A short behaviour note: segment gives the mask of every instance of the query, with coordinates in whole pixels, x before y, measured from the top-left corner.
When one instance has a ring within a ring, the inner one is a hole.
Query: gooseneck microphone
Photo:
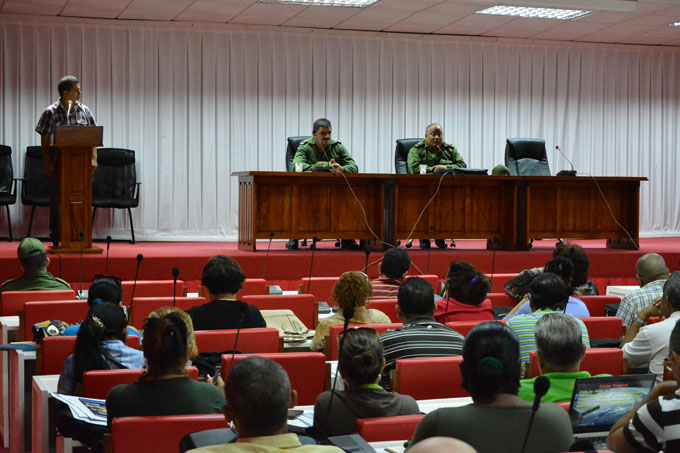
[[[137,258],[137,263],[134,281],[132,291],[130,302],[130,307],[128,315],[128,319],[131,319],[132,310],[134,299],[134,297],[138,275],[141,263],[143,259],[143,255],[141,253],[137,255],[136,260]]]
[[[371,251],[368,245],[366,245],[364,251],[366,260],[365,261],[365,266],[363,272],[366,273],[368,272],[369,263],[369,259],[371,252]]]
[[[308,294],[310,293],[311,281],[312,276],[313,268],[314,257],[316,249],[316,244],[319,240],[317,236],[314,236],[312,240],[313,242],[311,246],[312,250],[312,254],[310,263],[310,267],[307,290],[306,293]]]
[[[232,351],[231,359],[228,372],[230,372],[233,365],[233,361],[235,353],[237,349],[238,342],[239,336],[243,321],[247,312],[249,307],[247,303],[243,302],[239,302],[239,306],[238,307],[240,314],[239,322],[237,328],[236,335]]]
[[[342,333],[343,335],[339,343],[338,360],[338,365],[336,369],[335,376],[332,383],[331,393],[327,410],[326,421],[323,434],[327,437],[331,411],[332,404],[335,391],[336,384],[339,371],[339,359],[341,355],[343,349],[344,341],[344,334],[346,333],[350,321],[354,315],[355,310],[354,307],[347,307],[343,309],[344,324]]]
[[[531,416],[522,446],[521,453],[524,453],[528,440],[533,422],[537,411],[539,407],[541,398],[546,394],[549,389],[551,384],[549,379],[542,375],[535,379],[534,388],[535,398],[533,403]]]
[[[265,278],[265,274],[268,262],[268,258],[272,241],[273,237],[275,236],[275,232],[271,231],[269,234],[269,241],[267,250],[264,262],[264,264],[261,277],[263,279]]]
[[[106,244],[107,242],[106,252],[105,271],[105,275],[108,275],[108,270],[109,256],[110,246],[112,239],[110,235],[106,237]]]
[[[84,293],[83,288],[83,256],[84,238],[84,234],[81,230],[81,232],[79,232],[80,242],[80,290],[78,291],[78,295],[79,299],[83,298]]]
[[[430,225],[429,230],[429,242],[430,246],[428,247],[427,264],[426,269],[426,273],[429,274],[430,261],[432,245],[431,243],[432,241],[432,237],[435,229],[435,225]]]
[[[176,306],[176,292],[177,280],[180,272],[179,268],[176,267],[172,269],[173,283],[173,306]]]
[[[67,124],[70,125],[70,116],[73,104],[73,101],[69,100],[68,102],[67,117]]]
[[[555,148],[565,159],[570,164],[571,168],[571,170],[562,170],[556,174],[558,175],[556,176],[576,176],[577,172],[574,169],[574,167],[572,163],[562,151],[559,146],[555,146]]]

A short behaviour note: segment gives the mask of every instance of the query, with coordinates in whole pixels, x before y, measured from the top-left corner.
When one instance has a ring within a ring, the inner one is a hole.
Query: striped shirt
[[[370,299],[396,299],[398,296],[399,287],[401,282],[399,280],[387,278],[378,278],[371,281],[372,287],[372,294]]]
[[[386,363],[381,380],[381,384],[384,388],[389,389],[390,371],[395,368],[397,359],[426,357],[455,356],[462,355],[464,337],[459,333],[436,321],[431,317],[424,316],[415,318],[399,329],[389,330],[379,336],[383,346],[383,355]]]
[[[644,405],[638,410],[631,421],[624,428],[624,435],[629,444],[637,451],[641,452],[648,451],[655,451],[675,452],[680,451],[680,390],[674,396],[663,396]]]
[[[507,321],[507,324],[517,336],[520,342],[520,350],[522,362],[527,363],[529,360],[529,353],[536,350],[534,332],[534,328],[536,324],[542,316],[548,313],[564,313],[560,310],[544,309],[540,309],[530,314],[518,315]],[[582,320],[575,318],[582,330],[582,342],[588,347],[590,347],[589,337],[587,329]]]
[[[619,306],[616,316],[622,319],[622,324],[627,330],[634,321],[640,312],[648,306],[656,299],[661,297],[663,293],[663,287],[666,281],[664,279],[651,282],[638,289],[631,292],[623,297]]]
[[[96,126],[94,118],[88,107],[79,102],[74,102],[69,116],[67,116],[67,111],[58,99],[56,102],[45,108],[36,126],[35,131],[42,136],[46,135],[50,135],[50,143],[53,143],[56,126],[68,125],[73,126]]]

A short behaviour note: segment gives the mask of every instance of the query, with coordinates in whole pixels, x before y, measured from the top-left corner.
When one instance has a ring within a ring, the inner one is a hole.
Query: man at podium
[[[50,217],[49,228],[54,247],[58,247],[59,235],[60,178],[59,167],[59,149],[53,145],[56,126],[96,126],[95,120],[88,107],[80,103],[81,91],[78,78],[72,76],[65,76],[60,79],[58,84],[59,100],[45,108],[34,131],[41,135],[41,146],[46,172],[49,182],[50,204]],[[93,155],[93,166],[96,166],[96,155]]]

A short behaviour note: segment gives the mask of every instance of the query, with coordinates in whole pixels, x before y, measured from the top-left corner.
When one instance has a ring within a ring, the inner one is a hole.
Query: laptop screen
[[[569,412],[572,423],[574,434],[592,432],[607,431],[624,415],[640,402],[654,386],[656,377],[653,373],[646,375],[627,375],[576,379]]]

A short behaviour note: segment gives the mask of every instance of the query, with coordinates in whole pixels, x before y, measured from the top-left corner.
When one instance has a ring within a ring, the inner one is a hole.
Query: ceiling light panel
[[[561,20],[570,20],[590,14],[592,11],[563,9],[511,6],[498,5],[476,12],[476,14],[530,18],[554,19]]]
[[[352,7],[361,8],[369,6],[380,0],[258,0],[258,3],[283,4],[313,6],[324,6],[347,7]]]

